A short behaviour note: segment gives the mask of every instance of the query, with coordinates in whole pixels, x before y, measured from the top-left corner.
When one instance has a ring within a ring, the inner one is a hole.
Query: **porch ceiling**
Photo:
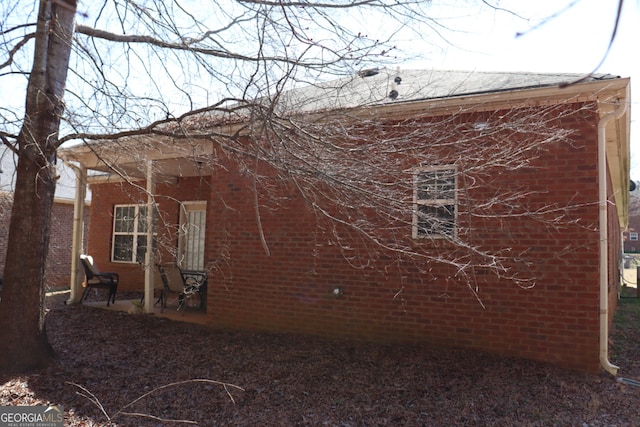
[[[66,161],[77,162],[87,170],[134,179],[144,179],[146,175],[148,162],[152,160],[155,178],[160,181],[167,178],[202,176],[210,163],[212,154],[212,143],[205,140],[176,140],[154,137],[139,137],[135,139],[118,140],[108,144],[100,143],[69,147],[59,150],[58,156]]]

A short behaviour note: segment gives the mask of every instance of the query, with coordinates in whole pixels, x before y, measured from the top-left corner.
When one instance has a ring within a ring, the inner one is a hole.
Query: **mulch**
[[[383,345],[291,335],[222,331],[186,323],[77,305],[64,306],[65,294],[48,298],[47,332],[58,357],[48,369],[0,380],[0,405],[63,405],[65,413],[65,426],[339,426],[633,426],[640,425],[640,387],[621,383],[607,373],[584,374],[530,361],[506,359],[478,352],[438,349],[416,345]],[[620,376],[640,381],[640,300],[622,299],[612,340],[612,360],[621,367]]]

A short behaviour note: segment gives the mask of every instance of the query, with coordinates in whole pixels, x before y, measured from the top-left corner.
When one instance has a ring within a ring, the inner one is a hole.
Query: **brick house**
[[[52,209],[50,242],[46,270],[45,268],[47,290],[56,290],[68,288],[70,282],[71,260],[71,253],[70,236],[72,235],[74,206],[74,201],[63,198],[56,198]],[[4,270],[8,237],[9,222],[11,213],[12,193],[0,193],[0,271]],[[85,214],[85,225],[89,224],[88,208]]]
[[[286,110],[309,116],[340,113],[317,120],[313,126],[357,118],[357,124],[340,136],[326,126],[326,141],[351,144],[354,161],[369,165],[380,174],[362,185],[382,184],[369,194],[373,198],[390,188],[389,207],[351,205],[326,182],[305,193],[302,187],[320,175],[331,175],[333,162],[328,160],[322,172],[281,174],[275,163],[249,161],[216,138],[197,137],[197,129],[238,127],[244,120],[211,116],[183,124],[193,130],[191,138],[173,140],[159,134],[66,149],[59,155],[78,164],[83,175],[90,169],[102,173],[88,178],[92,192],[91,227],[86,248],[102,269],[120,272],[122,289],[153,291],[153,263],[171,261],[208,272],[207,317],[210,327],[298,333],[384,342],[424,342],[549,362],[572,369],[617,372],[607,353],[608,329],[617,300],[621,231],[627,226],[629,195],[629,80],[608,75],[594,76],[566,87],[559,84],[582,76],[550,74],[371,70],[351,78],[286,93]],[[157,212],[157,224],[146,229],[141,221],[153,207]],[[249,145],[254,136],[240,133],[234,143]],[[146,252],[147,239],[154,235],[155,258]],[[388,158],[382,158],[385,147],[401,147]],[[551,128],[558,139],[539,137]],[[135,147],[135,155],[122,156],[127,146]],[[146,298],[146,311],[152,311],[152,298]],[[250,171],[260,168],[260,183]],[[107,164],[116,166],[118,173],[113,175]]]
[[[636,254],[640,253],[640,242],[639,238],[640,228],[640,190],[634,189],[635,190],[631,193],[629,211],[629,220],[628,227],[623,234],[623,243],[624,253],[629,254]]]
[[[47,290],[67,288],[70,282],[71,260],[71,252],[70,237],[73,233],[75,174],[59,165],[60,179],[56,188],[56,193],[52,210],[50,244],[47,265],[45,270],[46,278]],[[13,157],[7,149],[0,154],[0,278],[4,270],[8,238],[9,224],[11,215],[13,194],[12,189],[13,173],[15,169]],[[89,209],[87,208],[84,219],[85,229],[88,229],[89,219]]]

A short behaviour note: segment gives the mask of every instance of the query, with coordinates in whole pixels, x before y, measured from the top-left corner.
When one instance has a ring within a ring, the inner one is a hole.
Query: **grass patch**
[[[612,329],[610,337],[610,343],[612,347],[613,360],[629,363],[630,360],[634,360],[637,356],[637,341],[638,329],[640,326],[640,298],[621,298],[618,302],[618,306],[614,315]]]
[[[628,297],[626,298],[621,298],[618,302],[618,307],[614,316],[614,323],[621,326],[623,325],[627,325],[636,323],[640,321],[640,298],[632,297]],[[635,294],[635,288],[634,291]]]
[[[635,287],[630,287],[623,284],[620,289],[620,296],[624,299],[631,298],[635,298],[637,293],[637,292]]]
[[[627,286],[623,284],[620,289],[620,296],[624,299],[640,299],[640,298],[637,298],[638,292],[635,286],[631,287],[632,286]]]

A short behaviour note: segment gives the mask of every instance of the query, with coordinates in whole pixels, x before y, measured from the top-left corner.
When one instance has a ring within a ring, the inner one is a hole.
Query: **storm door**
[[[187,270],[204,270],[204,260],[206,221],[206,202],[185,202],[181,205],[180,220],[179,253],[180,267]]]

